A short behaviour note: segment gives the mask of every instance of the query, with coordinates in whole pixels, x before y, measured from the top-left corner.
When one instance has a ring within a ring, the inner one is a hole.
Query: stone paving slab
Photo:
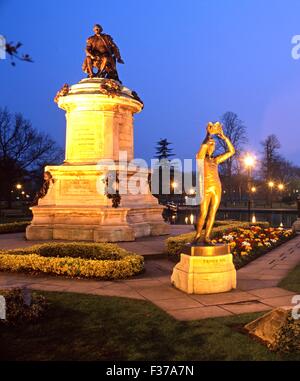
[[[196,300],[202,304],[206,306],[215,305],[220,305],[227,304],[244,302],[249,301],[254,301],[258,299],[257,297],[248,293],[243,291],[234,290],[230,292],[216,294],[200,295],[192,294],[191,297]]]
[[[175,310],[177,311],[167,311],[168,313],[176,319],[185,321],[198,320],[210,318],[229,316],[231,316],[234,314],[229,311],[226,311],[226,310],[218,306],[208,306],[206,307],[194,308]]]
[[[257,297],[262,298],[269,298],[285,296],[293,295],[294,293],[290,291],[286,290],[276,287],[270,287],[272,288],[267,288],[252,290],[249,291],[249,294],[251,294]]]
[[[261,302],[269,306],[274,308],[277,307],[287,306],[291,307],[296,306],[292,304],[292,298],[294,294],[290,295],[284,296],[270,298],[262,299],[261,298]]]
[[[270,306],[264,304],[258,301],[256,302],[248,302],[232,304],[221,305],[222,308],[232,313],[237,315],[245,313],[250,313],[257,312],[266,311],[270,310]]]
[[[166,311],[173,311],[185,309],[196,308],[203,307],[203,305],[190,297],[186,296],[181,297],[174,299],[155,300],[155,304],[162,309]]]

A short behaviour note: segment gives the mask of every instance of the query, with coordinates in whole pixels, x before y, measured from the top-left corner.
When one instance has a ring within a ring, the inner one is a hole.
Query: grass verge
[[[299,265],[289,272],[287,276],[279,283],[279,287],[295,292],[300,293],[300,263]]]
[[[177,321],[164,312],[148,302],[116,297],[107,297],[67,293],[55,293],[43,292],[50,304],[47,315],[37,323],[13,327],[6,327],[0,324],[0,360],[96,360],[147,360],[151,361],[180,360],[300,360],[300,355],[294,353],[289,356],[271,352],[264,346],[240,332],[240,327],[260,316],[260,314],[246,314],[232,317],[208,319],[199,321],[187,322]]]

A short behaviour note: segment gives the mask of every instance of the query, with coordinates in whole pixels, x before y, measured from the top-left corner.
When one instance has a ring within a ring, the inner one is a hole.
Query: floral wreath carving
[[[65,96],[68,95],[70,89],[68,84],[66,82],[61,89],[57,92],[55,97],[54,100],[55,103],[58,103],[58,101],[61,96]]]

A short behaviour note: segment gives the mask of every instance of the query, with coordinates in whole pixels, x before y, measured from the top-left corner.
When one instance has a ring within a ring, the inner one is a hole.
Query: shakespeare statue
[[[221,200],[222,188],[218,171],[218,165],[234,155],[235,150],[230,140],[224,135],[221,123],[218,122],[214,123],[210,122],[207,126],[207,134],[196,156],[198,163],[202,164],[200,168],[203,168],[203,190],[202,199],[200,205],[200,214],[197,225],[197,231],[193,241],[193,244],[197,243],[200,239],[202,231],[206,218],[207,218],[205,235],[204,238],[204,243],[208,245],[212,245],[211,237],[211,233],[214,223],[216,214]],[[214,157],[213,155],[216,145],[213,135],[217,135],[221,139],[225,141],[229,151]]]
[[[110,35],[102,33],[103,29],[99,24],[96,24],[93,29],[95,34],[87,39],[87,43],[85,53],[86,53],[86,57],[83,64],[82,69],[86,74],[87,72],[89,79],[94,77],[111,79],[116,80],[120,82],[116,67],[116,62],[123,64],[124,63],[121,57],[120,52],[117,46]],[[94,73],[93,68],[97,69],[97,73]]]

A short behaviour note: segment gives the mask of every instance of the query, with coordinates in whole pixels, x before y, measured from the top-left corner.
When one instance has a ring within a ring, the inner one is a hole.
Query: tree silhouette
[[[55,164],[62,159],[62,149],[51,139],[49,135],[40,132],[32,127],[31,123],[23,117],[21,113],[12,114],[5,108],[0,108],[0,198],[6,200],[11,207],[11,193],[14,187],[17,182],[23,182],[30,179],[30,183],[42,176],[43,169],[46,164]]]
[[[164,139],[160,139],[157,143],[156,149],[156,153],[155,158],[157,158],[160,160],[166,159],[167,160],[176,154],[172,154],[173,148],[169,148],[169,146],[173,143],[169,142],[166,138]]]

